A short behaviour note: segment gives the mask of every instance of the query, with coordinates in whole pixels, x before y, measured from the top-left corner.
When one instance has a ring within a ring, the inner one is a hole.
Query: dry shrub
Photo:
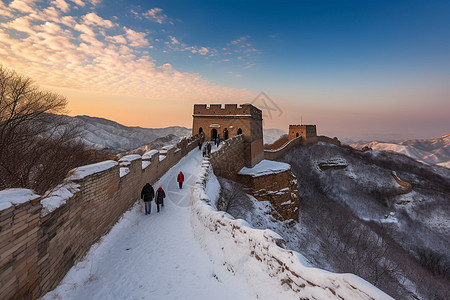
[[[67,102],[65,97],[51,92],[41,91],[38,86],[34,84],[32,80],[0,66],[0,189],[21,187],[33,189],[38,193],[42,193],[55,186],[62,181],[70,169],[99,159],[99,155],[87,150],[78,139],[81,129],[75,125],[68,124],[62,116],[54,114],[64,112]]]

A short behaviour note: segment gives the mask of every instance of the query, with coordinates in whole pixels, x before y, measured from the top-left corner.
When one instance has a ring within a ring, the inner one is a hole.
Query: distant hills
[[[179,126],[174,126],[163,128],[155,128],[129,127],[107,119],[97,117],[83,116],[64,116],[66,122],[71,125],[75,125],[82,130],[81,139],[89,148],[109,150],[120,152],[127,152],[139,148],[150,148],[157,149],[168,144],[176,144],[180,138],[191,135],[191,129]],[[264,143],[272,143],[282,135],[287,133],[279,129],[264,129]]]
[[[82,129],[81,139],[88,147],[96,149],[103,149],[119,151],[126,151],[138,148],[148,144],[157,139],[171,135],[173,137],[167,141],[175,143],[182,137],[191,135],[191,130],[187,128],[178,126],[173,126],[165,128],[153,128],[131,127],[125,126],[116,122],[102,118],[86,116],[74,116],[76,117],[65,116],[69,124],[75,124]],[[173,136],[177,137],[175,142]]]
[[[391,143],[375,141],[366,143],[356,143],[349,145],[356,149],[361,149],[365,147],[368,147],[376,151],[385,151],[403,154],[423,163],[442,166],[450,168],[450,134],[449,134],[432,139],[420,139],[408,140],[397,143]]]
[[[279,129],[273,128],[271,129],[265,129],[263,130],[264,140],[264,144],[271,144],[273,143],[281,137],[282,135],[287,134],[287,132]]]

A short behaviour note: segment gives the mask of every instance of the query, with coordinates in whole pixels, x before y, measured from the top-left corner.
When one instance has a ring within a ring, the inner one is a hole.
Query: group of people
[[[150,214],[151,210],[151,201],[156,198],[155,203],[156,201],[157,208],[157,212],[160,212],[160,204],[162,208],[163,206],[164,208],[164,199],[166,196],[165,192],[161,186],[157,189],[156,193],[156,197],[155,196],[155,193],[153,188],[151,184],[150,183],[146,183],[143,188],[141,192],[141,199],[143,199],[145,207],[145,215],[146,215]],[[180,172],[177,177],[177,181],[180,189],[182,189],[182,187],[184,180],[184,175],[180,170]]]
[[[203,145],[203,157],[207,157],[211,154],[212,146],[211,147],[211,142],[206,142],[205,146],[204,144],[204,147],[202,142],[199,142],[198,144],[199,150],[202,150],[202,147]],[[221,141],[219,136],[217,136],[213,141],[215,146],[219,146]]]
[[[203,157],[208,156],[210,155],[211,151],[211,145],[210,143],[206,143],[206,144],[203,148]],[[202,146],[201,142],[200,144],[199,142],[199,150],[201,150]]]

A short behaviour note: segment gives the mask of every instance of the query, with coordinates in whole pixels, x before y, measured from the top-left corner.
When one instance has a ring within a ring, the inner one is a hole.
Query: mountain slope
[[[296,147],[287,152],[280,160],[291,164],[293,172],[297,177],[299,186],[301,225],[298,230],[302,232],[290,240],[294,249],[302,253],[316,265],[337,272],[352,272],[362,277],[398,299],[410,299],[416,296],[420,299],[447,299],[450,294],[449,250],[450,244],[450,208],[448,201],[450,194],[450,169],[426,165],[404,155],[382,151],[357,151],[349,147],[340,147],[322,143],[305,147]],[[412,185],[411,193],[401,186],[392,176],[393,170],[401,180]],[[340,167],[322,169],[322,163],[330,164],[334,162],[340,162]],[[286,230],[280,230],[282,236],[289,232]],[[381,277],[378,273],[382,268],[385,272]]]
[[[184,136],[191,136],[191,130],[184,127],[175,126],[164,128],[153,128],[131,127],[125,126],[113,121],[101,118],[86,116],[75,116],[77,117],[64,116],[69,125],[77,124],[82,130],[81,140],[89,147],[97,149],[108,149],[120,151],[125,151],[137,148],[148,144],[157,138],[164,137],[168,135],[173,135],[180,138]]]
[[[437,138],[426,140],[408,140],[398,143],[388,143],[375,141],[373,142],[362,144],[352,144],[352,148],[361,149],[367,147],[377,151],[386,151],[398,153],[406,155],[414,159],[427,164],[434,165],[434,164],[450,168],[450,134],[448,134]]]
[[[287,133],[287,132],[284,131],[279,129],[273,128],[269,128],[271,129],[265,129],[263,130],[264,140],[264,144],[271,144],[277,140],[283,135]]]

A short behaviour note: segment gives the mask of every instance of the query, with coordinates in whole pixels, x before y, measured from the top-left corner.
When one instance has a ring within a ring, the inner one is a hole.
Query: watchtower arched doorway
[[[237,131],[237,135],[239,135],[243,133],[241,128],[240,127]]]
[[[296,134],[296,137],[300,136],[299,135],[298,131]]]
[[[226,127],[223,131],[223,139],[226,140],[229,138],[228,134],[228,130]]]
[[[212,130],[211,128],[211,140],[215,140],[217,137],[217,129],[213,128]]]
[[[203,128],[201,127],[200,126],[198,133],[201,134],[203,132]]]

